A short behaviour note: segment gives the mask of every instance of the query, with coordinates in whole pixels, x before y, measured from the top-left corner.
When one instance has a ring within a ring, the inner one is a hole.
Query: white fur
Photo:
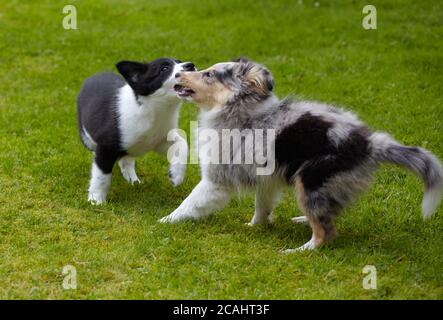
[[[230,190],[222,186],[215,184],[208,180],[201,180],[186,199],[182,203],[178,208],[169,215],[160,219],[160,222],[165,223],[173,223],[188,219],[198,219],[207,216],[211,213],[216,210],[222,209],[226,203],[228,203],[230,199]]]
[[[119,160],[119,165],[122,174],[125,179],[126,180],[131,184],[137,183],[141,183],[135,171],[135,161],[132,157],[128,156],[125,156]]]
[[[309,250],[313,250],[318,247],[317,246],[315,243],[315,239],[313,236],[310,240],[303,245],[295,249],[289,249],[283,250],[283,253],[288,254],[305,251]]]
[[[305,224],[309,225],[309,221],[307,217],[305,216],[299,216],[291,218],[291,220],[293,223],[300,224]]]
[[[121,88],[118,95],[118,101],[119,127],[121,134],[122,147],[132,156],[139,156],[143,155],[147,152],[153,150],[166,141],[167,133],[178,126],[178,117],[180,102],[173,89],[175,82],[175,74],[182,70],[181,63],[175,66],[170,78],[163,84],[163,86],[151,95],[144,97],[140,97],[138,102],[132,88],[128,85]]]
[[[215,169],[211,163],[210,155],[201,146],[207,143],[206,138],[199,129],[197,138],[199,146],[199,157],[202,179],[200,182],[178,208],[169,215],[159,220],[166,224],[188,219],[196,219],[207,216],[213,212],[223,208],[229,201],[233,192],[238,188],[238,192],[243,188],[240,185],[232,187],[212,182],[210,177],[211,171]],[[253,217],[249,225],[253,225],[261,223],[270,222],[272,212],[279,199],[281,189],[284,183],[278,176],[262,176],[256,190],[256,209]],[[207,128],[211,126],[211,122],[213,118],[217,113],[216,109],[209,111],[202,111],[200,114],[200,128]],[[248,152],[254,152],[250,149]]]
[[[187,142],[184,138],[180,136],[176,129],[169,131],[166,141],[157,146],[156,151],[161,154],[166,155],[170,164],[169,170],[170,180],[174,187],[182,183],[184,179],[186,171],[186,166],[188,154],[188,147]],[[173,151],[177,151],[175,148],[179,148],[179,159],[174,158],[170,156],[171,148]],[[172,147],[174,144],[174,149]]]
[[[421,148],[421,152],[426,155],[430,163],[431,172],[430,173],[431,177],[436,181],[431,187],[426,188],[422,202],[422,213],[425,220],[430,218],[436,211],[441,201],[443,192],[443,168],[439,160],[431,153]],[[393,145],[399,145],[389,134],[382,132],[376,132],[371,136],[372,144],[372,148],[378,153],[382,154],[384,150]],[[414,173],[419,174],[419,171]],[[421,177],[423,179],[427,178]]]
[[[425,192],[422,204],[422,208],[423,216],[425,220],[430,218],[436,210],[438,207],[441,201],[443,190],[443,185],[439,185],[439,186],[434,187],[427,190]]]
[[[256,187],[255,200],[255,211],[252,219],[250,225],[260,224],[268,222],[272,222],[272,212],[277,204],[281,194],[282,183],[278,180],[273,177],[266,176]]]
[[[422,204],[422,210],[423,216],[425,220],[430,218],[435,212],[439,206],[442,198],[443,192],[443,167],[439,160],[432,154],[427,151],[423,151],[426,152],[431,162],[432,174],[432,180],[434,180],[434,184],[426,189],[425,192]]]
[[[110,186],[111,182],[111,174],[104,174],[100,168],[94,162],[92,165],[91,176],[89,188],[88,201],[92,203],[97,205],[101,204],[106,201],[106,196]]]

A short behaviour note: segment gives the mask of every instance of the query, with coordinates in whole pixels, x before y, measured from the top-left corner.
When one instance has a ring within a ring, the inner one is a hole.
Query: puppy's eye
[[[203,77],[208,78],[212,78],[213,77],[213,73],[208,71],[203,73]]]
[[[169,66],[164,66],[161,68],[161,72],[165,72],[169,70]]]

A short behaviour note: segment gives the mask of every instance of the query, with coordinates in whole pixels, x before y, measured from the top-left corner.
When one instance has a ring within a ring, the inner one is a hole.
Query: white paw
[[[164,217],[159,220],[160,223],[174,223],[185,220],[194,219],[194,217],[185,214],[181,214],[177,212],[174,212]]]
[[[174,223],[179,221],[182,220],[181,215],[175,212],[172,213],[164,217],[159,220],[160,223]]]
[[[307,217],[305,216],[299,216],[298,217],[294,217],[290,220],[294,223],[301,224],[309,224],[309,221]]]
[[[88,197],[88,201],[92,204],[95,205],[99,205],[103,204],[106,200],[106,193],[99,191],[89,191]]]
[[[284,254],[290,254],[299,252],[301,251],[297,249],[299,248],[295,249],[287,249],[280,251]]]
[[[163,223],[171,223],[173,222],[171,218],[171,215],[167,215],[169,216],[166,216],[158,220],[158,222]]]
[[[180,185],[183,181],[185,177],[186,171],[186,164],[173,164],[175,165],[171,165],[169,169],[169,176],[170,180],[174,187]]]
[[[126,181],[133,185],[135,183],[141,183],[135,171],[135,161],[132,157],[128,156],[121,158],[118,163],[122,174],[122,175]]]
[[[317,247],[313,239],[311,239],[306,243],[298,248],[294,249],[287,249],[282,251],[283,253],[288,254],[292,253],[301,252],[309,250],[313,250]]]
[[[174,223],[179,221],[181,220],[176,217],[178,216],[173,213],[172,213],[169,215],[164,217],[159,220],[160,223]]]
[[[267,215],[257,215],[255,213],[252,219],[249,223],[247,223],[248,226],[252,226],[260,224],[265,224],[274,222],[273,221],[273,217],[271,214]]]
[[[129,182],[129,183],[133,185],[136,183],[140,184],[141,182],[136,173],[135,170],[127,169],[122,169],[121,172],[125,180]]]

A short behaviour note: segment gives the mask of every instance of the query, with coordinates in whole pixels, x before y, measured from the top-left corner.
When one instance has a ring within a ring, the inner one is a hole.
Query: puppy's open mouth
[[[180,97],[191,97],[195,92],[191,89],[182,85],[178,84],[177,83],[174,87],[174,89]]]

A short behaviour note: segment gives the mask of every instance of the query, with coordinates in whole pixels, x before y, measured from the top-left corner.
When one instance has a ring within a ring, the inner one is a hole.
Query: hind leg
[[[106,198],[111,182],[112,169],[118,157],[118,154],[112,150],[105,147],[98,146],[96,150],[91,172],[91,177],[89,185],[88,194],[88,201],[96,205],[102,204],[106,199]]]
[[[318,191],[309,191],[304,187],[301,177],[296,177],[296,188],[298,205],[305,216],[297,217],[297,220],[303,222],[308,221],[313,233],[311,239],[302,246],[296,249],[290,249],[284,251],[287,253],[308,250],[312,250],[318,247],[324,243],[332,239],[336,236],[336,232],[334,222],[336,214],[338,210],[337,204],[327,195]]]
[[[88,201],[92,204],[99,205],[105,202],[107,193],[109,189],[111,181],[111,174],[105,174],[97,164],[94,159],[91,171],[91,175],[88,192]]]
[[[290,249],[286,251],[288,252],[297,251],[312,250],[318,247],[324,243],[332,239],[336,236],[336,232],[333,217],[329,216],[324,216],[319,218],[314,215],[307,215],[309,223],[313,232],[312,236],[310,240],[300,247],[296,249]]]
[[[131,184],[137,183],[141,183],[141,182],[138,177],[135,170],[135,159],[129,156],[123,156],[119,161],[119,166],[122,174],[126,181],[127,181]]]
[[[272,212],[278,201],[281,192],[279,187],[275,185],[263,183],[258,185],[256,189],[255,202],[255,211],[254,215],[252,219],[248,224],[250,226],[267,222],[271,222],[271,216]]]
[[[300,177],[297,177],[296,180],[295,186],[297,198],[297,202],[301,210],[304,215],[291,218],[291,220],[293,223],[309,225],[309,220],[306,215],[306,212],[304,204],[306,198],[305,193],[305,191],[302,183]]]

